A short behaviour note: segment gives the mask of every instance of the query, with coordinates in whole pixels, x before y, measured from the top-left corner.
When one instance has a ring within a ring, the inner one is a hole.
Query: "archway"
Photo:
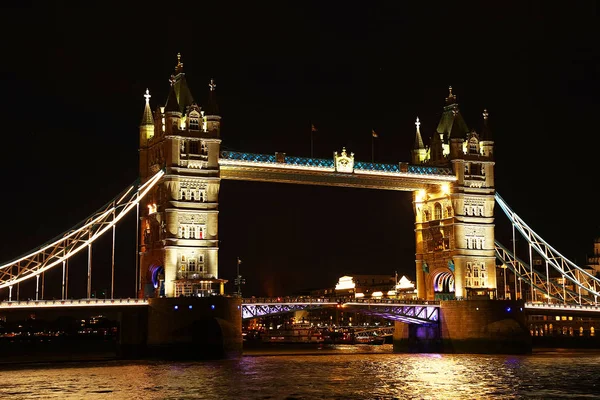
[[[435,300],[443,300],[454,299],[455,297],[454,275],[448,270],[441,270],[433,274],[432,279],[433,288],[434,292]]]

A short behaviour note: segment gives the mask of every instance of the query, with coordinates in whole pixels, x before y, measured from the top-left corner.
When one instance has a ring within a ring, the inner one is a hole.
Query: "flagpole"
[[[374,163],[374,136],[372,132],[371,144],[372,150],[372,163]]]

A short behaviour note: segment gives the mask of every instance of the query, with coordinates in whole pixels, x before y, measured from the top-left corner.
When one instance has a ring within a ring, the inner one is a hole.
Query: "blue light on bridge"
[[[193,308],[192,305],[189,305],[188,308],[191,309]]]
[[[305,157],[285,156],[279,161],[275,155],[256,154],[240,152],[226,151],[222,151],[220,155],[221,159],[271,164],[278,163],[288,164],[294,166],[329,168],[335,168],[334,159],[322,159]],[[400,168],[398,164],[384,164],[368,162],[356,162],[353,169],[364,171],[372,171],[394,173],[400,173]],[[408,165],[407,172],[422,175],[452,175],[452,171],[450,168],[416,165]]]
[[[176,310],[178,310],[178,305],[175,305],[174,308]]]
[[[211,309],[214,310],[215,309],[215,305],[211,305]]]
[[[511,312],[511,307],[507,307],[506,310],[507,312]]]

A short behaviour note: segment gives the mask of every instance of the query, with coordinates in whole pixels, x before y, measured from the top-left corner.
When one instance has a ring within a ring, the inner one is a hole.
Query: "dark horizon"
[[[409,161],[418,116],[426,143],[439,120],[450,85],[469,128],[481,130],[483,108],[489,111],[496,152],[496,190],[520,217],[563,255],[582,266],[600,230],[593,189],[598,168],[597,99],[598,88],[597,5],[586,1],[562,7],[548,3],[510,2],[487,3],[347,5],[281,4],[274,8],[255,4],[232,7],[208,5],[202,8],[203,21],[188,15],[164,15],[156,9],[71,8],[52,3],[31,2],[28,7],[4,8],[5,61],[2,70],[4,141],[4,189],[1,203],[7,216],[1,234],[0,264],[11,260],[77,224],[138,177],[138,127],[142,115],[145,89],[150,89],[152,108],[164,103],[179,52],[190,88],[200,105],[205,107],[209,80],[214,77],[222,118],[221,149],[269,154],[279,151],[298,156],[310,157],[310,126],[315,124],[314,157],[329,158],[344,146],[363,162],[371,159],[371,130],[377,131],[375,162]],[[237,257],[242,258],[241,272],[246,280],[244,295],[283,295],[306,289],[333,286],[340,275],[354,273],[400,274],[414,279],[414,225],[410,193],[404,192],[223,181],[220,188],[219,275],[229,281],[226,290],[232,293]],[[123,233],[118,236],[120,259],[122,282],[133,282],[134,235]],[[496,207],[497,238],[508,246],[506,218]],[[100,243],[94,257],[95,271],[102,271],[111,256]],[[85,286],[84,272],[73,269],[73,281]],[[97,278],[96,291],[106,286],[107,273]],[[119,282],[119,292],[127,293],[127,284]]]

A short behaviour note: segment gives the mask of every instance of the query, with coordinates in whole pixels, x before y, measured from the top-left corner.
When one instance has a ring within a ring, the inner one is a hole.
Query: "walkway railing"
[[[126,298],[128,299],[87,299],[51,300],[41,300],[37,301],[33,300],[23,301],[4,301],[0,302],[0,309],[39,308],[70,307],[86,307],[119,306],[148,306],[148,299]]]

